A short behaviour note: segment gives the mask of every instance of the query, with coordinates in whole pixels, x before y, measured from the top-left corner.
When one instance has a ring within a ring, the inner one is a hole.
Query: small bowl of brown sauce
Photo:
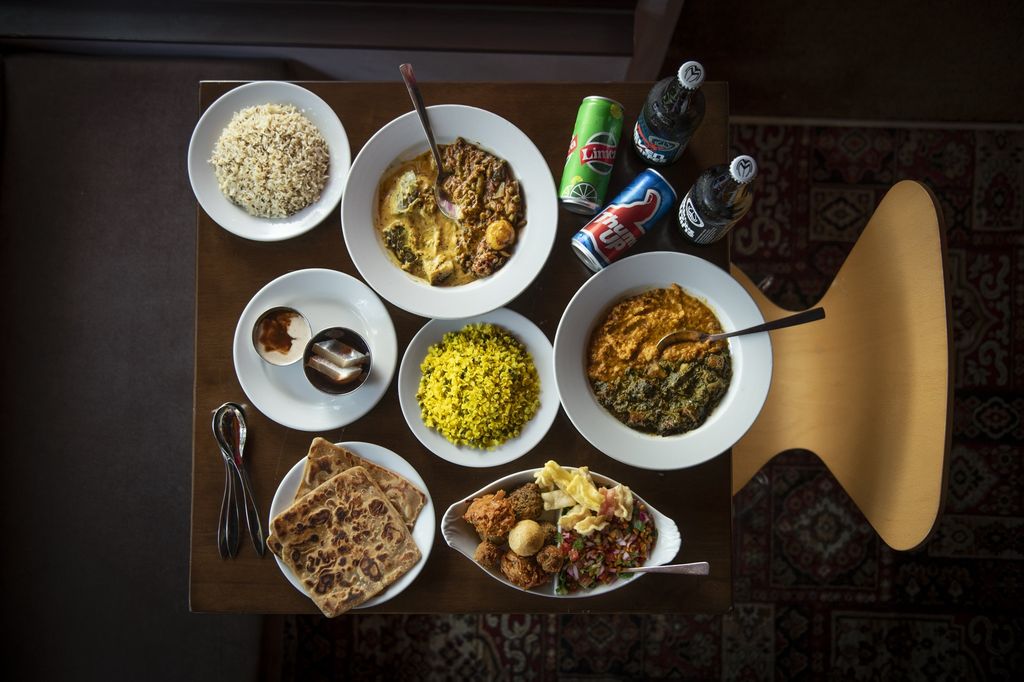
[[[301,359],[312,334],[310,325],[304,316],[293,308],[280,306],[269,309],[259,317],[253,327],[252,340],[258,355],[268,363],[279,366],[290,365]]]
[[[334,395],[351,393],[364,383],[369,375],[371,367],[371,355],[369,347],[364,338],[353,330],[342,327],[332,327],[319,332],[310,339],[303,353],[303,369],[308,380],[318,390]]]

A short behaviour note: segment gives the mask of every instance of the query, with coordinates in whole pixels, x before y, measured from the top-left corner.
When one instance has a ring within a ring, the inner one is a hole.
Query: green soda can
[[[603,206],[621,135],[624,114],[622,104],[602,96],[589,96],[584,98],[578,112],[559,188],[560,201],[567,210],[586,215],[596,214]]]

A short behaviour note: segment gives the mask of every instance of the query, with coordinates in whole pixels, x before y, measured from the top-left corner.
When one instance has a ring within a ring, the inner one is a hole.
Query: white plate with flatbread
[[[434,541],[437,525],[432,499],[424,481],[417,471],[404,458],[382,446],[364,442],[342,442],[336,444],[353,452],[360,457],[400,474],[419,488],[427,499],[417,518],[411,533],[422,557],[412,568],[381,593],[353,608],[358,609],[371,607],[385,602],[399,594],[414,581],[426,563]],[[272,520],[292,505],[303,475],[306,459],[304,455],[282,479],[271,503],[268,527],[272,527]],[[278,566],[290,583],[301,593],[308,596],[300,581],[275,554]]]

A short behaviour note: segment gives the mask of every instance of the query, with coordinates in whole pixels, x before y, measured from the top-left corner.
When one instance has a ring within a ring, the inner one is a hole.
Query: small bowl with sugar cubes
[[[306,377],[311,384],[320,391],[334,395],[351,393],[364,383],[369,375],[372,362],[370,349],[364,338],[353,330],[342,327],[332,327],[321,331],[312,337],[306,346],[303,356],[303,369]]]

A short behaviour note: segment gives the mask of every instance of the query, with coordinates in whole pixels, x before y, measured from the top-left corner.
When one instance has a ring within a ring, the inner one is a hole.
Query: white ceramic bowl
[[[421,443],[437,456],[449,462],[468,467],[492,467],[511,462],[533,449],[547,433],[558,413],[559,401],[553,372],[551,343],[537,326],[519,313],[503,308],[471,318],[455,320],[433,320],[424,325],[409,343],[399,368],[398,390],[401,409],[409,428]],[[491,323],[504,328],[523,343],[533,359],[540,382],[540,406],[536,414],[523,428],[520,435],[491,450],[483,450],[452,444],[439,433],[424,424],[416,395],[422,375],[420,367],[431,345],[441,342],[445,333],[459,330],[471,323]]]
[[[319,97],[305,88],[287,82],[260,81],[241,85],[222,95],[203,113],[194,130],[188,150],[188,173],[193,192],[205,212],[219,225],[237,236],[258,241],[279,241],[303,234],[319,224],[338,206],[351,164],[351,151],[345,130],[334,111]],[[245,108],[269,103],[294,105],[317,127],[327,143],[329,151],[329,165],[327,183],[319,199],[308,207],[286,218],[274,219],[253,216],[231,201],[220,191],[213,166],[209,161],[218,138],[235,113]]]
[[[698,465],[726,451],[750,428],[763,406],[771,382],[772,354],[769,334],[761,333],[729,339],[733,376],[725,395],[702,426],[682,434],[662,437],[634,430],[619,421],[597,402],[586,374],[586,358],[591,334],[611,306],[625,298],[653,288],[664,288],[676,282],[688,293],[705,302],[715,314],[726,331],[753,326],[764,321],[759,309],[744,288],[725,271],[698,257],[674,252],[652,252],[632,256],[612,264],[588,280],[571,299],[559,323],[554,344],[555,377],[562,405],[577,430],[595,447],[614,459],[638,467],[655,470],[672,470]]]
[[[509,582],[499,569],[490,569],[476,563],[473,558],[480,539],[474,528],[462,518],[473,499],[502,489],[509,493],[523,484],[534,481],[534,473],[539,469],[530,469],[504,477],[452,504],[447,510],[441,520],[442,535],[448,545],[465,556],[482,570],[498,581],[514,589],[541,596],[560,598],[582,598],[600,595],[633,583],[644,574],[635,574],[632,578],[620,579],[608,584],[570,594],[560,595],[555,592],[555,579],[537,588],[526,590]],[[633,490],[634,497],[645,504],[653,517],[658,535],[650,556],[644,565],[649,566],[668,564],[675,558],[681,547],[682,540],[677,526],[674,521],[657,510]],[[613,487],[619,483],[599,473],[590,472],[593,480],[598,486]],[[557,518],[556,512],[546,512],[545,520],[554,522]]]
[[[555,185],[550,170],[540,152],[528,137],[510,122],[488,111],[461,105],[435,105],[427,108],[437,144],[448,144],[460,137],[507,161],[521,185],[526,211],[526,224],[519,233],[510,260],[493,275],[456,287],[433,287],[392,264],[374,226],[375,205],[379,181],[388,169],[398,162],[410,159],[428,150],[424,134],[415,112],[405,114],[385,125],[369,140],[357,156],[347,182],[342,203],[341,217],[344,240],[355,265],[368,284],[384,299],[409,312],[425,317],[443,319],[470,317],[501,307],[524,291],[543,267],[551,250],[557,227],[558,207]]]

